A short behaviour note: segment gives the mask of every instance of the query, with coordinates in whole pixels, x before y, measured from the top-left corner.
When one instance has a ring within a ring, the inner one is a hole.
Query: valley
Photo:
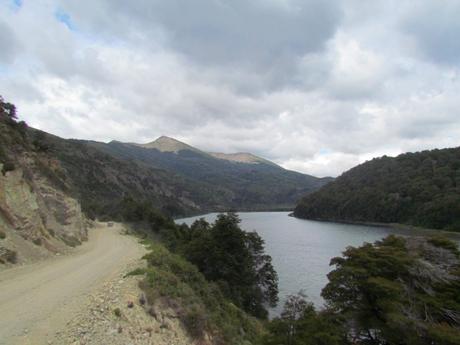
[[[460,345],[460,0],[340,1],[302,0],[131,0],[0,0],[0,345]]]

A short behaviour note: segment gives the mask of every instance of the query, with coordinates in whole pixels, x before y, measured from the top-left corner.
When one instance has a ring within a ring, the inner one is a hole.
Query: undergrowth
[[[157,301],[173,308],[191,337],[197,339],[201,338],[206,334],[210,335],[215,344],[247,344],[255,341],[263,332],[263,328],[259,321],[248,315],[226,299],[224,297],[216,284],[208,282],[195,266],[180,256],[169,252],[162,244],[152,243],[150,247],[151,252],[145,256],[148,264],[148,268],[132,271],[131,275],[145,274],[144,278],[140,283],[140,287],[144,292],[149,304],[153,304]]]

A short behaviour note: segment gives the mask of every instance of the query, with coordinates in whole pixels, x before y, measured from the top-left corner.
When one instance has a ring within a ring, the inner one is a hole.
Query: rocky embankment
[[[162,305],[148,306],[142,296],[142,292],[138,285],[141,278],[134,276],[127,277],[120,275],[117,279],[107,282],[100,291],[92,294],[88,300],[87,304],[75,318],[69,322],[64,330],[56,334],[55,339],[48,343],[53,344],[92,345],[108,344],[117,345],[135,344],[140,345],[186,345],[195,343],[187,334],[178,317],[174,311]]]
[[[20,166],[16,166],[14,170],[8,171],[0,175],[0,262],[7,265],[17,263],[24,263],[33,261],[63,252],[70,246],[76,246],[87,239],[87,220],[83,214],[79,202],[75,199],[70,197],[56,187],[37,169],[35,159],[26,156],[18,159]],[[0,162],[0,171],[4,167]]]

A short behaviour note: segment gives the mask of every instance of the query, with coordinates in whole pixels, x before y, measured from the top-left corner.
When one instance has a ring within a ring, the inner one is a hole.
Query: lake
[[[317,307],[321,307],[324,302],[320,295],[322,289],[328,282],[327,275],[331,270],[330,259],[336,256],[340,256],[347,246],[359,246],[365,242],[373,242],[391,234],[408,234],[402,230],[387,228],[303,220],[288,216],[289,212],[239,212],[242,228],[247,231],[256,231],[265,240],[266,252],[272,256],[274,266],[279,276],[279,293],[280,301],[277,307],[270,311],[271,316],[279,314],[287,295],[296,293],[302,290]],[[192,224],[195,220],[204,217],[207,221],[212,222],[216,219],[217,213],[212,213],[203,216],[193,217],[175,220],[179,223]]]

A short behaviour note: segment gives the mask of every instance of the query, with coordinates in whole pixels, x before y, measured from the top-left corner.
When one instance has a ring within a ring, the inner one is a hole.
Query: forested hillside
[[[171,138],[162,137],[154,142],[146,145],[130,144],[113,141],[108,144],[93,142],[81,142],[124,161],[132,161],[145,167],[167,171],[180,177],[192,187],[199,186],[199,190],[206,195],[206,200],[201,199],[196,203],[208,210],[226,210],[230,209],[245,210],[291,209],[303,195],[313,192],[332,180],[331,178],[319,178],[284,169],[273,163],[254,156],[252,161],[247,162],[216,158],[215,156],[199,150]],[[191,196],[195,201],[195,192]],[[220,155],[224,157],[229,155]]]
[[[430,228],[452,230],[460,230],[460,148],[454,148],[403,154],[394,158],[384,156],[365,163],[354,168],[345,173],[333,182],[314,193],[303,198],[294,211],[295,217],[322,220],[397,223],[401,223]]]
[[[301,196],[316,190],[328,182],[329,178],[322,179],[284,169],[270,162],[248,154],[232,156],[228,159],[216,157],[170,138],[163,138],[148,145],[127,144],[114,142],[108,144],[90,141],[64,139],[29,127],[25,123],[14,120],[8,120],[10,131],[4,131],[3,150],[0,154],[0,163],[4,163],[4,169],[14,169],[19,156],[26,156],[37,161],[39,167],[57,187],[81,201],[83,211],[91,217],[108,218],[117,218],[126,200],[134,199],[148,207],[153,207],[171,216],[179,216],[213,211],[244,210],[292,209]]]

